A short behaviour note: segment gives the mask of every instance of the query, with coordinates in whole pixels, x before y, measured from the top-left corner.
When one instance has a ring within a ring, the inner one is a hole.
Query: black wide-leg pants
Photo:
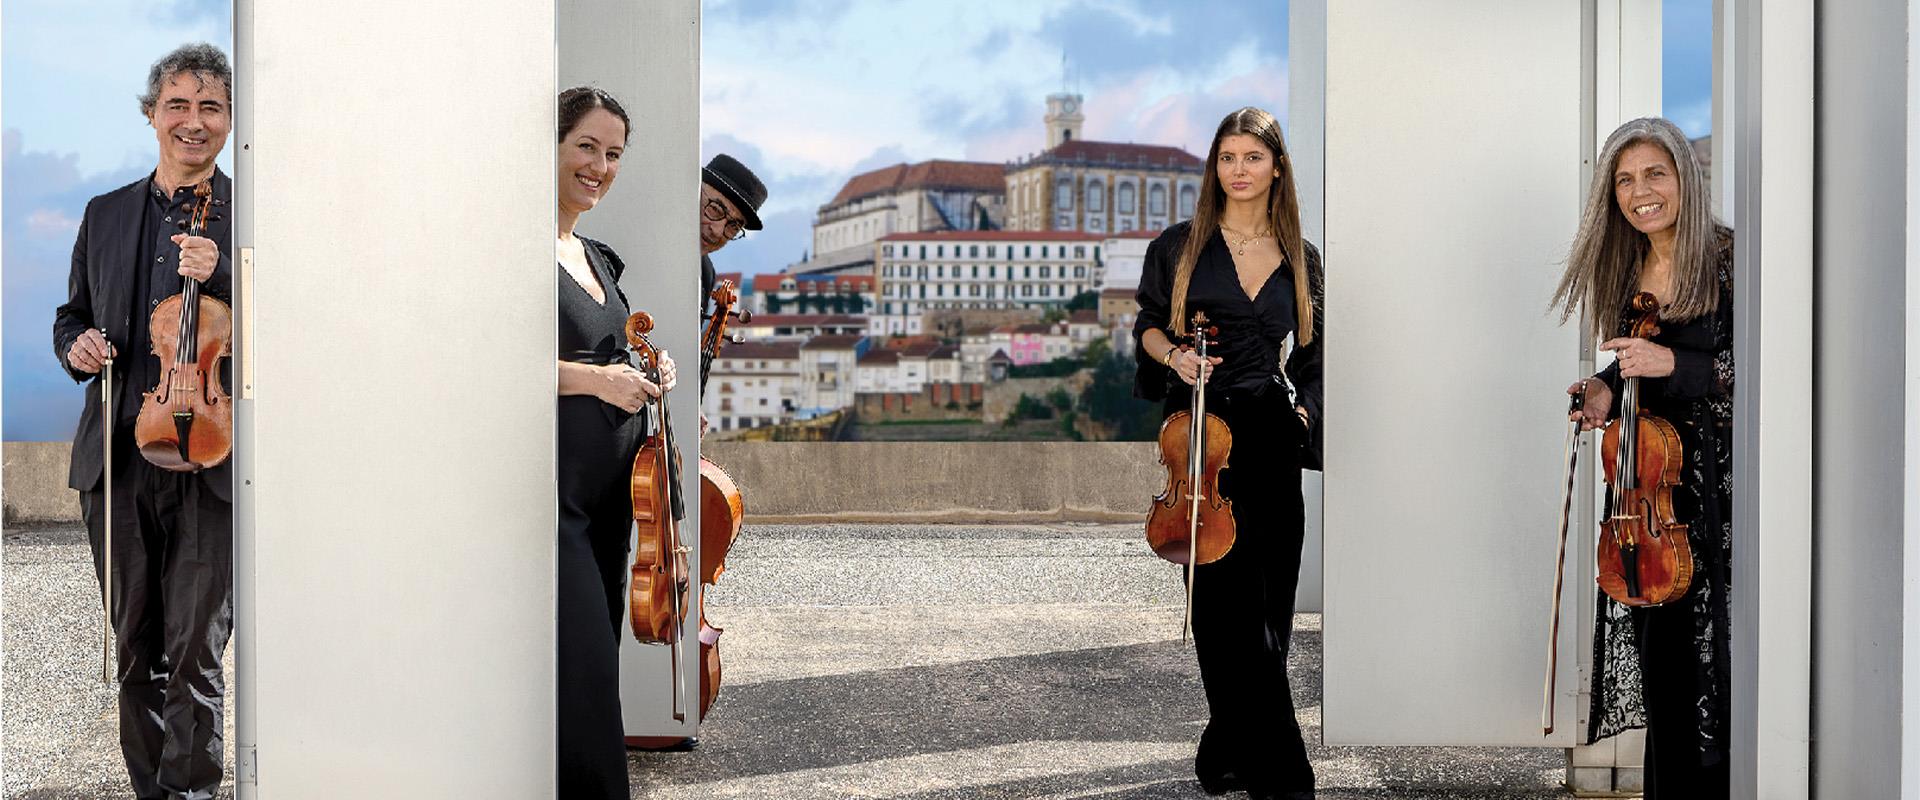
[[[1702,762],[1698,640],[1696,636],[1695,608],[1690,596],[1674,604],[1634,609],[1639,644],[1643,697],[1647,720],[1644,762],[1645,800],[1724,800],[1730,793],[1729,765],[1725,757],[1710,765]]]
[[[557,647],[556,786],[559,800],[624,800],[630,796],[619,686],[619,648],[626,629],[625,576],[633,521],[627,482],[642,426],[627,414],[611,420],[595,398],[580,396],[560,398],[556,626]]]
[[[121,747],[135,795],[142,800],[180,797],[195,800],[214,797],[222,778],[224,679],[221,660],[232,631],[232,506],[209,489],[201,475],[169,472],[150,465],[129,446],[113,454],[112,612],[117,642]],[[82,492],[82,513],[88,532],[96,579],[104,587],[107,490],[102,487]],[[115,437],[131,443],[131,433]]]
[[[1231,771],[1252,787],[1280,791],[1311,791],[1314,775],[1295,714],[1287,664],[1304,534],[1304,509],[1300,487],[1299,450],[1305,430],[1278,386],[1263,396],[1235,393],[1209,396],[1207,412],[1224,419],[1234,435],[1232,449],[1220,482],[1222,494],[1232,501],[1237,541],[1225,557],[1196,569],[1193,603],[1193,635],[1210,714],[1195,760],[1195,772],[1208,783]]]

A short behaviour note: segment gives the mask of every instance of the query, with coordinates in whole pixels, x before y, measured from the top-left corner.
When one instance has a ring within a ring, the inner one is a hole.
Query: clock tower
[[[1045,118],[1047,129],[1047,149],[1052,149],[1065,142],[1082,137],[1085,117],[1081,110],[1082,96],[1077,94],[1058,93],[1047,96],[1048,111]]]

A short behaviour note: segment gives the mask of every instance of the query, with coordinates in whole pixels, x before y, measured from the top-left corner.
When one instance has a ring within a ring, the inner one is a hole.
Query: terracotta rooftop
[[[868,318],[864,316],[841,314],[755,314],[749,323],[737,323],[729,327],[813,326],[843,326],[854,325],[865,326]]]
[[[897,364],[901,355],[898,351],[879,349],[874,349],[859,357],[858,364],[862,366],[881,366]]]
[[[754,359],[799,359],[799,343],[787,342],[762,342],[748,341],[726,345],[720,352],[717,361],[725,361],[729,359],[739,359],[743,360]]]
[[[801,349],[851,349],[866,337],[862,334],[831,334],[814,336],[803,345]]]
[[[1090,164],[1111,164],[1129,166],[1168,167],[1198,170],[1202,167],[1202,159],[1176,147],[1169,146],[1077,140],[1070,140],[1042,153],[1034,161],[1065,161]]]
[[[1098,242],[1105,239],[1104,235],[1083,233],[1074,231],[1023,231],[995,230],[991,231],[945,231],[890,234],[881,238],[881,242],[896,241],[1057,241]]]
[[[1069,317],[1070,323],[1075,323],[1098,324],[1098,314],[1097,310],[1091,309],[1080,309],[1072,312]]]
[[[863,285],[870,291],[874,279],[869,271],[850,273],[803,274],[776,273],[753,275],[752,290],[756,292],[778,292],[784,280],[793,280],[797,290],[801,287],[808,287],[809,291],[823,292],[828,290],[852,292],[861,290]]]
[[[921,189],[964,190],[1004,194],[1006,167],[1002,164],[994,163],[936,160],[931,160],[912,164],[903,163],[859,174],[850,179],[826,206],[836,206],[876,194]]]
[[[1136,297],[1138,290],[1122,287],[1109,287],[1101,290],[1101,298],[1106,299],[1123,298],[1130,299]]]

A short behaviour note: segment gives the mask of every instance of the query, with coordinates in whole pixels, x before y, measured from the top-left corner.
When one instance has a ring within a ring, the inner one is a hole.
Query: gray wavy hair
[[[174,77],[182,73],[190,73],[200,81],[203,88],[208,80],[218,81],[226,91],[228,103],[232,100],[232,71],[224,53],[213,45],[202,42],[184,45],[167,54],[153,64],[149,72],[146,92],[138,97],[143,116],[151,116],[162,87]]]
[[[1661,312],[1662,319],[1688,321],[1716,311],[1719,297],[1716,269],[1718,252],[1730,240],[1725,228],[1712,215],[1708,178],[1682,130],[1664,118],[1639,118],[1623,124],[1608,137],[1597,161],[1579,229],[1551,305],[1560,309],[1563,324],[1583,306],[1591,312],[1592,336],[1603,339],[1615,337],[1626,302],[1637,291],[1638,263],[1650,246],[1647,236],[1632,227],[1617,203],[1612,181],[1621,155],[1629,146],[1644,142],[1662,147],[1674,162],[1680,191],[1681,207],[1677,216],[1674,260],[1675,294]]]

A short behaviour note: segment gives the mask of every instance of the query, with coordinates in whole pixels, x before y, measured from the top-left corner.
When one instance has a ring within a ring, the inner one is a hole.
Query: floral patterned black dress
[[[1684,322],[1665,321],[1651,341],[1674,351],[1672,376],[1640,379],[1641,408],[1674,424],[1682,438],[1685,460],[1681,485],[1675,493],[1676,511],[1688,527],[1696,568],[1689,593],[1679,601],[1662,607],[1628,609],[1600,593],[1595,631],[1589,742],[1632,728],[1647,727],[1646,797],[1726,798],[1730,661],[1728,639],[1733,487],[1732,450],[1734,372],[1733,351],[1733,251],[1730,232],[1721,230],[1716,268],[1719,296],[1715,312]],[[1616,364],[1598,374],[1614,391],[1617,416],[1621,382]],[[1628,336],[1632,320],[1623,318],[1618,336]]]

